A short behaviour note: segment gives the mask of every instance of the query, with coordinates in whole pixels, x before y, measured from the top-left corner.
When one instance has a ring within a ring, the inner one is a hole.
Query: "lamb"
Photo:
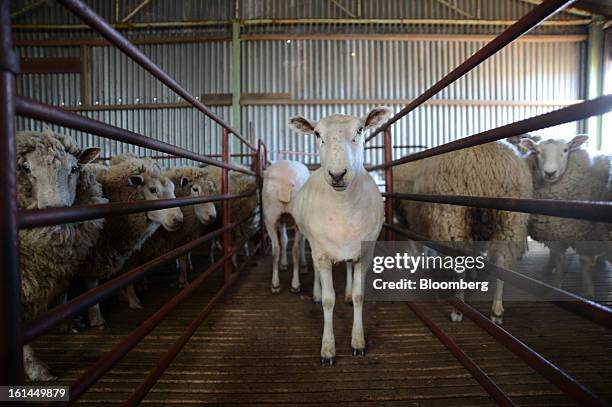
[[[521,140],[521,145],[528,150],[526,157],[533,174],[534,198],[547,199],[600,201],[610,199],[605,195],[610,171],[611,156],[593,156],[580,147],[588,140],[588,136],[580,135],[567,142],[560,140],[548,140],[535,143],[526,137]],[[573,247],[579,255],[582,278],[582,288],[585,296],[593,298],[595,293],[591,273],[597,257],[611,252],[607,224],[533,214],[530,218],[529,231],[532,238],[545,244],[550,250],[550,256],[545,271],[550,273],[554,270],[555,284],[560,285],[566,269],[565,252],[569,247]]]
[[[183,215],[180,207],[108,217],[100,238],[85,262],[81,265],[80,275],[85,278],[89,289],[96,287],[99,280],[111,278],[120,272],[131,255],[141,249],[143,245],[161,225],[168,231],[176,230],[182,223]],[[125,154],[112,158],[110,167],[95,165],[97,179],[102,185],[105,194],[111,202],[122,202],[144,200],[169,199],[175,198],[174,185],[168,177],[162,175],[160,167],[151,160],[139,158],[130,154]],[[100,312],[98,303],[89,310],[90,327],[105,328],[105,321]],[[133,291],[133,285],[127,289],[131,304],[135,304],[139,302]]]
[[[503,140],[428,158],[422,161],[396,167],[394,173],[396,192],[408,192],[424,194],[466,195],[492,197],[531,198],[533,193],[531,175],[526,164],[515,147]],[[459,206],[400,201],[395,204],[398,218],[416,233],[426,236],[431,240],[443,242],[458,241],[460,248],[477,253],[487,252],[488,260],[497,266],[511,269],[522,256],[526,247],[528,215],[520,213]],[[491,312],[491,320],[498,324],[503,323],[503,281],[497,280]],[[462,320],[462,314],[455,310],[451,315],[451,320],[457,322]]]
[[[351,260],[354,265],[352,291],[353,310],[354,314],[351,341],[352,355],[366,356],[366,346],[362,321],[363,299],[363,288],[361,256],[361,241],[376,241],[382,227],[384,216],[383,200],[374,181],[364,168],[364,131],[383,123],[390,114],[390,108],[376,107],[362,118],[346,115],[334,115],[323,118],[317,122],[299,116],[288,119],[290,126],[301,134],[315,134],[321,158],[321,167],[314,172],[290,204],[289,210],[300,230],[310,242],[315,275],[319,277],[321,286],[315,294],[322,295],[324,323],[320,361],[323,365],[335,365],[336,350],[333,329],[333,310],[335,302],[332,274],[332,263]]]
[[[278,271],[280,259],[282,268],[287,268],[287,259],[286,255],[287,237],[286,227],[288,222],[293,222],[289,213],[289,202],[302,187],[310,175],[307,167],[299,162],[294,161],[280,160],[265,170],[262,191],[262,200],[265,226],[272,243],[273,263],[273,268],[271,288],[272,293],[280,293],[280,283]],[[301,293],[299,274],[300,262],[300,247],[304,241],[300,232],[296,229],[292,252],[293,264],[293,273],[290,292]],[[279,245],[278,230],[280,228],[282,249]],[[301,262],[305,267],[305,261]]]
[[[173,249],[188,243],[205,234],[208,225],[216,219],[216,211],[214,203],[203,203],[181,207],[183,214],[183,222],[180,228],[174,231],[169,231],[163,228],[158,229],[152,237],[146,241],[139,252],[130,258],[125,269],[128,270]],[[204,169],[196,167],[181,167],[167,170],[164,175],[170,179],[176,187],[175,192],[176,197],[194,197],[214,195],[218,193],[218,186],[209,178],[207,173]],[[182,256],[179,264],[180,274],[178,282],[179,287],[187,286],[187,265],[186,256]],[[130,308],[141,308],[140,303],[131,303]]]
[[[49,128],[42,132],[19,132],[16,137],[17,163],[18,167],[17,184],[18,205],[20,209],[40,209],[90,204],[102,204],[107,202],[103,195],[101,186],[96,179],[88,164],[99,154],[100,148],[88,148],[81,151],[72,138],[53,133]],[[50,302],[65,291],[69,281],[98,239],[104,224],[103,218],[81,222],[23,230],[19,231],[20,255],[20,265],[22,284],[21,296],[24,320],[29,320],[39,316],[47,310]],[[37,358],[29,344],[23,348],[25,372],[30,381],[49,381],[57,379],[49,371],[47,366]]]

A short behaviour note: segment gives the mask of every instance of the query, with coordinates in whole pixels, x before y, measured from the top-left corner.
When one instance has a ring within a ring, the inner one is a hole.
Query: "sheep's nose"
[[[552,178],[556,175],[557,171],[544,171],[545,176],[548,178]]]
[[[346,175],[347,171],[347,169],[343,169],[345,170],[340,173],[335,174],[330,171],[328,171],[328,172],[332,179],[334,183],[338,183],[342,181],[343,177]]]

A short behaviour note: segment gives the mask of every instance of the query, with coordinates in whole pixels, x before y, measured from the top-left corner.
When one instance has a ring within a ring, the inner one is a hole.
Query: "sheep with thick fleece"
[[[606,192],[610,170],[610,156],[600,155],[593,155],[581,147],[588,139],[588,136],[580,135],[567,142],[560,140],[547,140],[536,143],[527,138],[521,139],[521,145],[528,150],[526,158],[533,175],[534,197],[542,199],[601,201],[609,199]],[[579,256],[582,279],[582,287],[584,295],[593,298],[595,293],[591,273],[597,256],[602,256],[610,253],[610,239],[608,235],[608,225],[594,222],[532,214],[529,223],[529,232],[532,238],[545,244],[550,250],[550,257],[545,271],[550,272],[554,271],[555,284],[560,285],[566,269],[565,251],[572,246]]]
[[[183,223],[176,231],[169,231],[163,228],[158,229],[153,236],[144,243],[140,252],[131,257],[125,268],[127,270],[196,239],[205,234],[208,225],[216,219],[216,210],[213,202],[180,207],[183,213]],[[208,196],[218,194],[218,188],[215,182],[209,178],[208,174],[203,168],[193,167],[180,167],[167,170],[164,175],[170,179],[175,186],[175,194],[177,198]],[[180,288],[187,285],[187,264],[186,260],[187,254],[180,257],[180,274],[178,282]],[[136,304],[138,308],[140,304]]]
[[[436,156],[394,168],[395,191],[423,194],[466,195],[488,197],[531,198],[533,190],[530,171],[515,147],[503,140]],[[399,219],[406,223],[410,230],[422,235],[433,241],[449,242],[458,241],[461,248],[477,253],[487,252],[488,260],[499,267],[510,268],[520,259],[526,247],[528,215],[522,213],[449,205],[421,203],[402,199],[396,205],[396,212]],[[503,318],[503,281],[497,280],[490,319],[501,325]],[[462,321],[462,314],[454,310],[450,317],[454,321]]]
[[[169,208],[160,210],[108,217],[100,238],[87,259],[81,266],[80,274],[85,278],[89,289],[97,286],[99,280],[110,278],[119,273],[130,256],[139,250],[161,225],[168,230],[175,230],[181,225],[183,216],[180,208]],[[175,198],[174,185],[168,177],[164,176],[158,164],[148,159],[141,159],[130,154],[114,157],[110,166],[95,165],[97,180],[101,183],[106,197],[112,202],[124,202]],[[89,310],[90,326],[102,328],[106,325],[100,311],[98,303]],[[128,286],[128,298],[132,305],[139,302],[133,291]]]
[[[53,134],[51,130],[47,129],[43,132],[21,132],[16,135],[16,142],[18,173],[17,177],[18,205],[20,209],[40,209],[78,205],[106,203],[101,186],[87,164],[98,155],[100,148],[79,149],[73,139],[67,136]],[[39,316],[47,310],[49,303],[66,290],[69,281],[98,239],[104,224],[103,218],[88,221],[21,230],[19,234],[20,257],[19,258],[22,284],[21,297],[24,320],[30,320]],[[24,345],[24,363],[26,376],[32,381],[48,381],[56,379],[49,371],[46,365],[36,357],[30,345]]]
[[[272,293],[280,293],[279,264],[279,259],[282,266],[287,267],[286,249],[287,241],[286,223],[293,222],[289,213],[289,204],[291,200],[302,187],[310,175],[308,168],[303,164],[295,161],[279,160],[264,171],[262,193],[262,200],[265,226],[272,243],[273,265],[271,288]],[[301,289],[299,276],[300,260],[300,245],[302,247],[303,235],[296,229],[292,251],[293,265],[293,272],[291,284],[291,292],[299,293]],[[282,249],[280,244],[278,234],[280,230]]]
[[[352,293],[353,309],[354,313],[351,340],[352,355],[365,357],[366,349],[362,318],[363,302],[363,288],[361,254],[361,241],[377,241],[384,219],[383,199],[376,184],[364,167],[364,152],[365,130],[377,126],[388,118],[390,110],[384,106],[373,109],[363,117],[344,115],[332,115],[315,122],[299,116],[288,119],[290,126],[297,132],[316,135],[322,166],[311,175],[302,188],[291,201],[289,209],[300,230],[307,238],[311,246],[315,277],[319,276],[324,318],[324,325],[320,358],[321,364],[334,365],[336,353],[333,329],[333,310],[335,302],[332,273],[332,263],[351,260],[354,264]]]

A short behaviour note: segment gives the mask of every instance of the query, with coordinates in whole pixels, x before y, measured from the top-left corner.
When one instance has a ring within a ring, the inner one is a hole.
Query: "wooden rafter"
[[[446,0],[435,0],[439,3],[450,9],[455,12],[465,17],[470,18],[475,18],[475,16],[469,13]]]
[[[131,11],[121,20],[122,23],[126,23],[145,7],[145,6],[149,4],[152,0],[144,0],[139,4]]]

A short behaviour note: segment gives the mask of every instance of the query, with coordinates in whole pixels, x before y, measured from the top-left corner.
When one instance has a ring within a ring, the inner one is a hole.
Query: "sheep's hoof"
[[[300,274],[306,274],[308,273],[308,269],[306,264],[302,264],[300,267]]]
[[[184,281],[178,281],[177,285],[179,289],[181,289],[185,288],[188,284],[188,282]]]
[[[366,356],[366,348],[355,348],[351,347],[352,355],[355,356]]]
[[[287,264],[283,264],[281,263],[279,267],[279,270],[282,271],[287,271],[288,267],[288,265]]]
[[[101,320],[103,321],[91,321],[90,324],[90,328],[100,330],[105,330],[108,326],[105,320]]]
[[[498,325],[502,325],[503,323],[503,314],[499,315],[496,315],[496,314],[492,312],[491,315],[491,321]]]
[[[37,371],[33,372],[32,371],[28,372],[28,377],[31,381],[40,382],[50,382],[57,381],[59,377],[52,374],[45,368],[41,368],[39,369],[34,369]]]
[[[453,310],[450,315],[450,320],[453,322],[462,322],[463,318],[463,314],[462,313],[455,310]]]
[[[330,357],[321,357],[320,360],[320,364],[323,366],[331,366],[335,365],[336,361],[336,357],[334,356]]]
[[[352,296],[345,297],[345,301],[344,299],[345,304],[351,306],[353,305]]]
[[[302,287],[300,286],[296,287],[298,288],[290,287],[290,292],[296,294],[298,294],[302,292]]]
[[[278,286],[271,286],[271,290],[272,294],[276,294],[280,293],[281,289],[280,290],[280,285]]]
[[[313,298],[313,302],[315,305],[319,305],[323,303],[322,302],[320,298],[318,300],[317,298]]]
[[[129,308],[132,309],[136,310],[139,309],[143,309],[143,307],[139,301],[138,302],[134,302],[129,304]]]

